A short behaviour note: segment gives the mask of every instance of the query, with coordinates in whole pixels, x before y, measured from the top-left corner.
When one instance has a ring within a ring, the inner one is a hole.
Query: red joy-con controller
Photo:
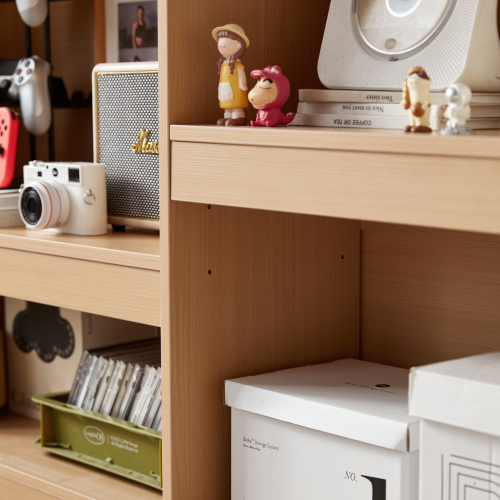
[[[5,188],[10,185],[14,177],[16,152],[19,126],[19,115],[9,108],[4,107],[0,107],[0,188]]]

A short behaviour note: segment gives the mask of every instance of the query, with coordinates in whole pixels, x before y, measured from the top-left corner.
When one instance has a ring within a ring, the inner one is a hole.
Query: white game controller
[[[0,77],[5,79],[0,85],[7,91],[10,98],[15,100],[16,94],[19,101],[24,125],[29,132],[34,135],[42,135],[48,131],[51,125],[52,117],[48,80],[51,71],[51,67],[49,63],[38,56],[33,56],[20,60],[13,75],[9,77]],[[5,83],[10,81],[10,86],[6,88]]]
[[[16,0],[16,5],[20,15],[24,23],[31,27],[35,27],[39,26],[44,23],[47,17],[48,11],[48,7],[47,0]]]

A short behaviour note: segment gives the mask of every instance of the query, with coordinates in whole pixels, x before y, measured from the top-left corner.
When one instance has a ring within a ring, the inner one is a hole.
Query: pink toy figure
[[[290,85],[286,76],[282,74],[281,68],[276,65],[272,67],[267,67],[263,70],[255,70],[250,73],[253,78],[258,80],[255,86],[250,92],[248,96],[253,107],[258,110],[256,120],[251,122],[251,126],[265,126],[270,127],[289,124],[293,121],[296,113],[283,114],[280,109],[288,99],[290,92]]]

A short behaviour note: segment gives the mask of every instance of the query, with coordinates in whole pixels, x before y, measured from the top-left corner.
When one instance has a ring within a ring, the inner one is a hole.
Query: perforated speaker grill
[[[101,71],[96,73],[98,112],[97,122],[98,132],[98,160],[106,165],[108,215],[159,220],[159,154],[133,152],[130,146],[138,143],[141,130],[149,130],[147,143],[153,143],[159,140],[158,98],[158,71],[139,72],[125,72]]]
[[[408,57],[391,61],[374,55],[367,50],[360,41],[355,23],[354,0],[332,0],[331,3],[318,65],[319,77],[324,85],[331,88],[344,88],[400,90],[409,68],[416,66],[423,66],[431,78],[433,90],[443,89],[456,81],[463,73],[466,66],[479,0],[457,0],[451,14],[444,25],[430,43]]]

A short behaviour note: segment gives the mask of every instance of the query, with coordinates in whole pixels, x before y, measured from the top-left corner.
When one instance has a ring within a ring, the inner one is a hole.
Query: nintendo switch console
[[[19,123],[19,116],[11,108],[2,107],[0,110],[0,188],[5,188],[9,186],[13,180],[15,169],[15,163],[17,143]]]

